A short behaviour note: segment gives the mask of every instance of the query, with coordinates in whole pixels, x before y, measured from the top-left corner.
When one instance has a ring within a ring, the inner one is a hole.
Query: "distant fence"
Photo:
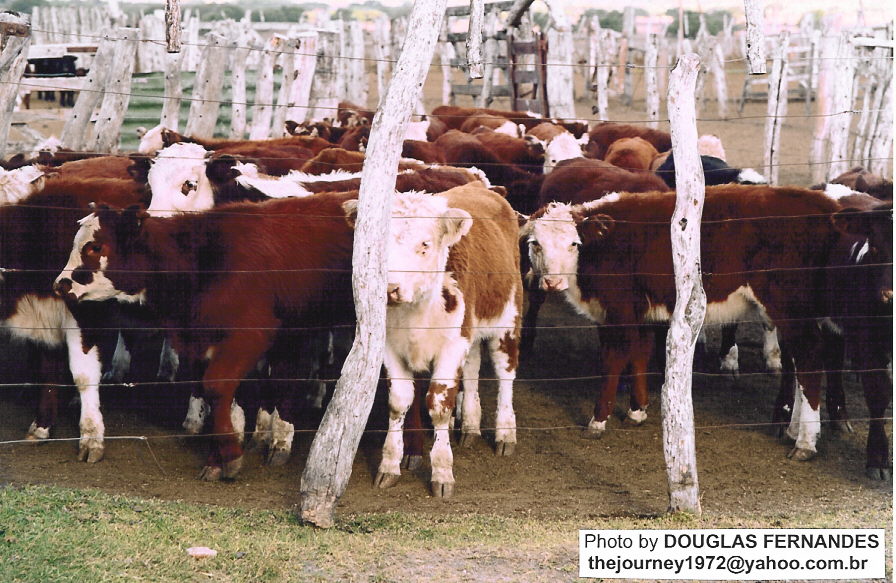
[[[370,96],[382,94],[406,31],[406,22],[383,17],[365,22],[333,20],[318,12],[313,23],[252,23],[247,20],[204,23],[185,10],[183,20],[183,52],[175,54],[165,52],[163,10],[144,15],[138,22],[83,7],[34,8],[28,44],[96,41],[98,62],[81,81],[79,97],[63,132],[63,143],[68,147],[116,151],[136,144],[133,128],[161,123],[203,137],[220,136],[262,138],[282,135],[284,119],[298,121],[334,116],[336,103],[342,99],[373,109]],[[768,167],[775,166],[774,141],[790,99],[804,100],[806,114],[817,118],[810,162],[817,182],[859,163],[886,177],[892,175],[892,27],[836,31],[827,21],[807,17],[789,33],[785,49],[773,54],[771,70],[781,71],[771,91],[770,76],[748,77],[740,95],[728,96],[726,72],[744,65],[744,37],[729,20],[716,35],[710,35],[703,20],[694,40],[667,36],[667,20],[635,18],[633,9],[626,9],[622,32],[602,28],[597,17],[583,18],[574,26],[558,26],[551,42],[572,44],[567,64],[548,60],[548,87],[552,69],[579,70],[585,84],[551,94],[567,117],[574,92],[592,103],[595,120],[606,120],[609,98],[633,108],[635,85],[643,82],[645,121],[657,126],[668,72],[677,55],[691,50],[702,56],[698,84],[698,113],[705,115],[713,104],[719,120],[738,116],[729,111],[730,104],[759,99],[770,103],[766,145]],[[17,73],[8,57],[0,74],[4,89],[17,82],[19,92],[37,84]],[[443,43],[455,66],[463,57],[444,34]],[[781,37],[767,37],[770,46],[781,46]],[[500,49],[491,54],[497,60],[508,58]],[[482,95],[472,95],[471,104],[484,102]],[[443,76],[453,74],[449,66],[441,66]],[[375,91],[367,85],[371,77],[377,78]],[[8,129],[10,111],[0,122]],[[4,47],[12,41],[6,33]]]

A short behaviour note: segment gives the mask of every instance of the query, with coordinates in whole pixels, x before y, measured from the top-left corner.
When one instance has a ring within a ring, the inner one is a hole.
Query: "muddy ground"
[[[616,417],[601,441],[580,439],[581,428],[588,421],[596,393],[598,334],[556,297],[543,309],[534,355],[522,361],[515,393],[519,445],[511,457],[494,457],[490,435],[470,449],[455,447],[455,497],[441,501],[428,496],[428,461],[415,473],[405,473],[396,488],[381,491],[370,487],[379,461],[385,423],[385,394],[379,393],[354,465],[350,486],[339,504],[343,512],[407,511],[438,514],[477,511],[506,515],[594,518],[609,516],[656,515],[664,512],[668,503],[659,414],[659,375],[652,380],[650,417],[642,427],[625,427]],[[785,458],[791,445],[777,437],[778,428],[769,425],[778,379],[763,369],[757,326],[741,327],[741,375],[717,375],[709,362],[699,363],[693,386],[699,477],[704,513],[760,518],[773,526],[778,519],[815,509],[844,508],[884,510],[891,508],[892,482],[872,482],[864,476],[864,444],[867,433],[866,410],[859,386],[851,376],[846,391],[856,433],[836,433],[825,423],[816,460],[798,463]],[[206,437],[185,437],[179,426],[186,398],[145,394],[146,389],[135,388],[103,393],[107,435],[106,458],[93,466],[76,461],[77,442],[0,445],[0,483],[49,483],[151,497],[260,508],[290,508],[298,502],[298,482],[317,417],[310,413],[296,441],[293,457],[284,467],[265,467],[258,451],[247,454],[242,474],[233,482],[205,483],[196,479],[206,454]],[[698,122],[700,133],[715,133],[723,139],[731,165],[761,167],[765,104],[750,103],[738,119]],[[33,416],[33,394],[16,385],[26,380],[15,352],[8,350],[0,375],[0,441],[21,439]],[[802,103],[791,103],[792,115],[783,129],[781,183],[809,185],[808,151],[812,119],[802,117]],[[65,407],[53,437],[77,437],[77,407]],[[484,427],[494,424],[495,384],[483,383]],[[614,108],[614,120],[644,120],[643,101],[636,99],[634,108]],[[439,86],[428,82],[426,107],[435,107]],[[627,409],[628,392],[620,392],[617,414]],[[589,102],[579,102],[580,116],[591,119]],[[716,118],[714,103],[699,118]],[[731,80],[731,95],[740,95],[740,82]],[[144,436],[148,439],[112,439],[119,436]],[[713,351],[719,337],[711,335]]]

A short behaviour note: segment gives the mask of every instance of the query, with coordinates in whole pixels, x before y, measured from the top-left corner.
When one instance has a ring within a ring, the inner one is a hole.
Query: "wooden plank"
[[[252,124],[249,135],[250,139],[264,139],[270,135],[270,130],[272,114],[274,75],[274,65],[278,52],[286,41],[285,36],[275,35],[267,41],[262,53],[261,61],[258,68],[256,83],[255,102],[253,106]]]
[[[0,158],[5,155],[13,109],[15,108],[18,92],[16,84],[21,79],[27,65],[27,57],[29,46],[32,40],[27,19],[23,14],[8,12],[0,15],[0,20],[4,34],[2,51],[0,51]]]
[[[179,0],[166,0],[165,20],[166,42],[166,51],[169,53],[180,53],[182,42],[181,37],[182,29],[180,21],[180,9]]]
[[[785,31],[780,34],[779,41],[775,46],[771,73],[769,77],[769,91],[765,129],[764,167],[765,175],[771,184],[775,186],[778,182],[778,166],[780,157],[781,131],[787,112],[787,82],[786,53],[789,40],[789,32]]]
[[[765,39],[763,32],[763,26],[764,22],[763,13],[763,5],[761,0],[744,0],[745,6],[745,14],[747,26],[746,37],[748,68],[749,75],[757,75],[766,73]]]

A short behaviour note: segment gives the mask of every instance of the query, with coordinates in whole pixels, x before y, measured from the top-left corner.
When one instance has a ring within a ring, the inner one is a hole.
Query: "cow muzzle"
[[[568,288],[568,284],[566,278],[562,276],[546,276],[548,275],[542,277],[542,288],[546,291],[563,291]]]
[[[72,290],[73,288],[73,283],[71,279],[67,278],[59,278],[54,284],[53,288],[56,295],[61,298],[69,300],[76,300],[78,299]]]
[[[388,283],[387,286],[387,300],[389,305],[399,304],[403,302],[400,286],[399,284]]]

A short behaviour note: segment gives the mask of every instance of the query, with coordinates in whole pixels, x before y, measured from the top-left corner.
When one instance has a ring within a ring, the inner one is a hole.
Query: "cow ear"
[[[211,158],[206,165],[206,175],[213,184],[222,184],[237,177],[240,173],[234,169],[235,164],[243,160],[228,154],[224,154]]]
[[[342,205],[343,209],[345,212],[345,218],[348,225],[353,229],[355,228],[356,224],[358,208],[358,199],[351,199],[346,201]]]
[[[615,229],[615,220],[610,216],[603,214],[598,214],[585,218],[577,227],[578,231],[583,244],[599,241],[609,235]]]
[[[859,174],[856,178],[855,183],[854,190],[867,193],[870,189],[870,185],[863,174]]]
[[[522,228],[529,220],[530,217],[521,213],[517,211],[515,211],[517,216],[518,223],[518,227]]]
[[[151,166],[151,159],[149,156],[142,154],[131,154],[130,157],[132,164],[127,169],[128,174],[137,182],[141,184],[148,184],[148,173]]]
[[[442,242],[450,246],[456,243],[465,235],[469,232],[473,224],[473,220],[470,214],[462,209],[454,208],[448,208],[445,213],[441,215],[442,235]]]
[[[181,136],[172,130],[163,127],[160,133],[164,146],[167,147],[176,143],[183,141]]]
[[[296,122],[292,120],[286,120],[285,123],[285,127],[288,133],[292,135],[295,135],[295,131],[299,124]]]

